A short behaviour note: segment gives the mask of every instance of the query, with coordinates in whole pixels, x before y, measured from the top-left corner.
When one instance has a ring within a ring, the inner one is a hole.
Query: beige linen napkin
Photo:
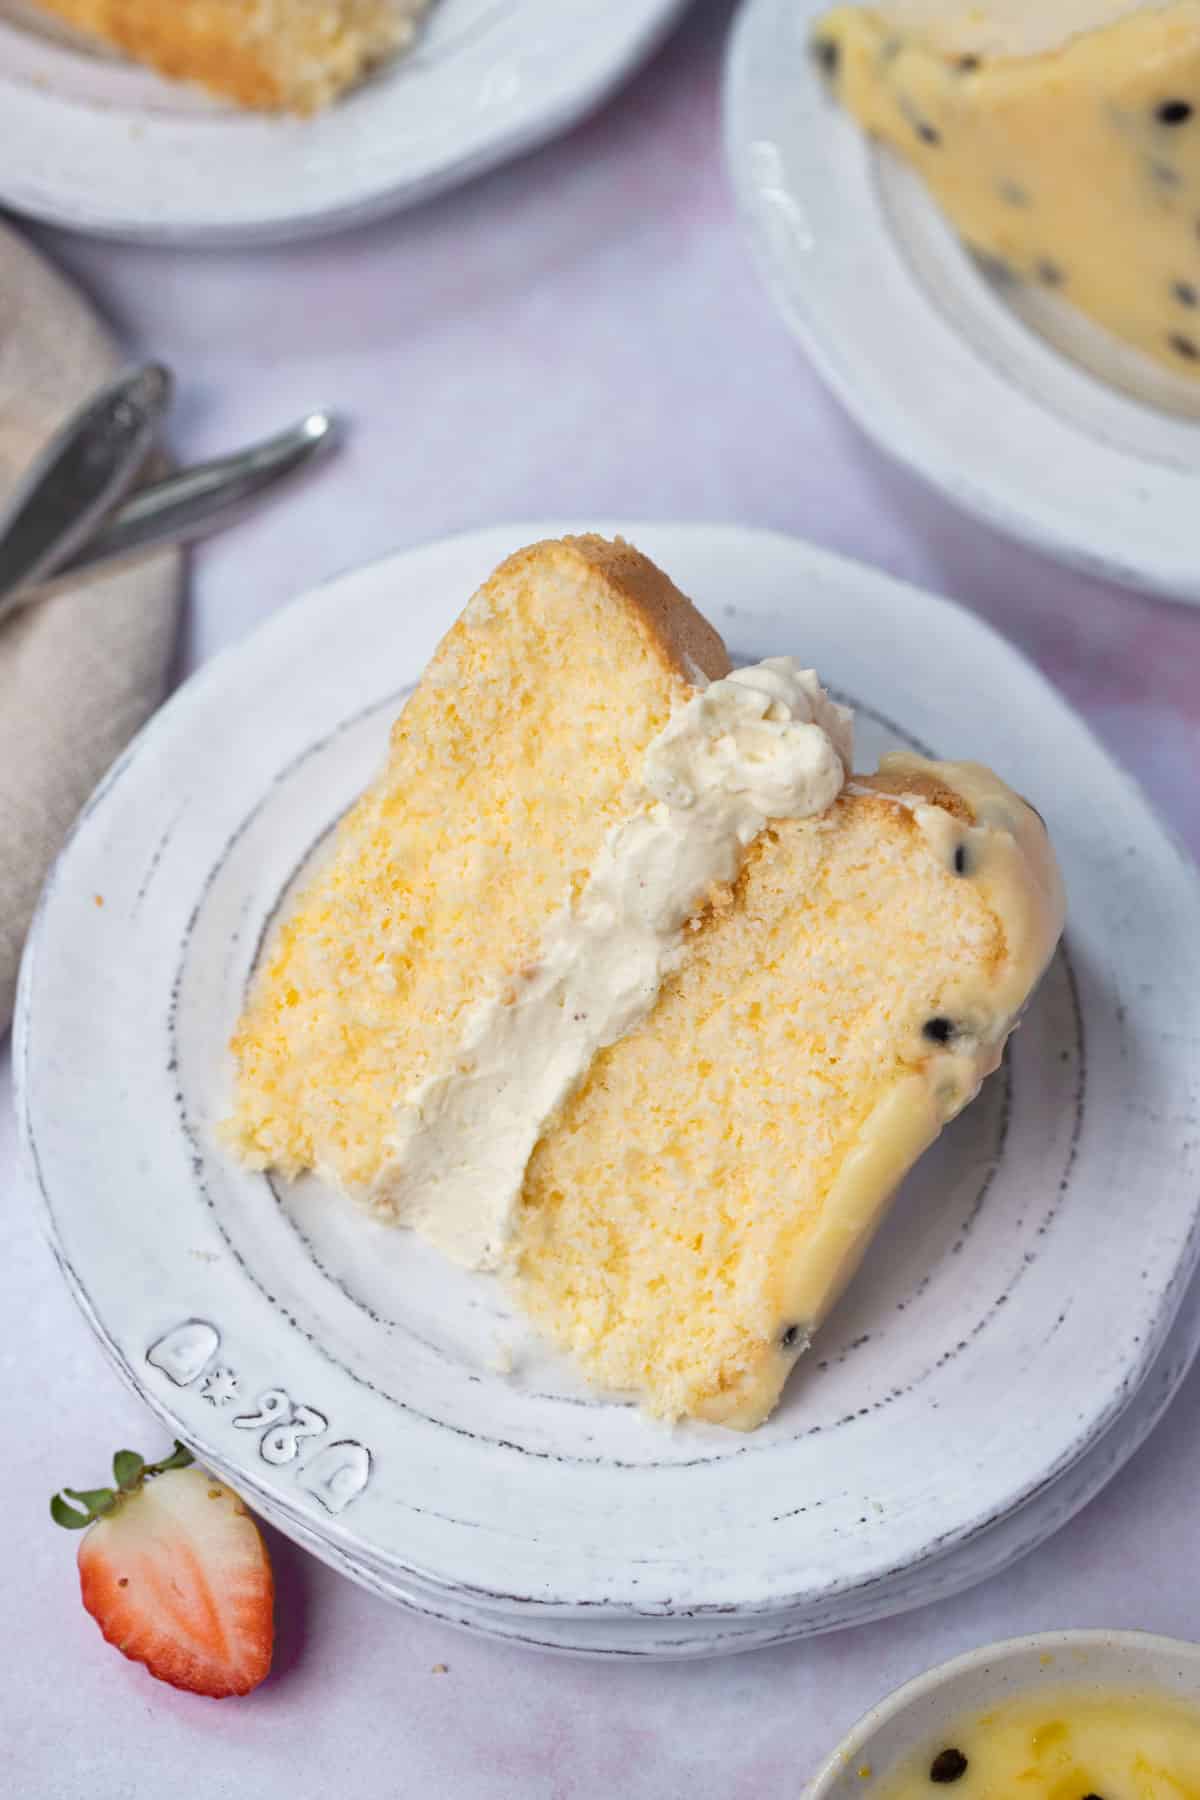
[[[0,624],[0,1039],[9,1025],[20,955],[41,884],[77,813],[102,774],[162,698],[177,625],[181,588],[181,559],[173,550],[54,595]],[[7,497],[35,454],[69,413],[121,364],[117,348],[83,300],[14,234],[0,225],[0,497]]]

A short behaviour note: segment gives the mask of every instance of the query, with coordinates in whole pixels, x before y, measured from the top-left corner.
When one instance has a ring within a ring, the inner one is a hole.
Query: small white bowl
[[[1033,1635],[981,1647],[918,1676],[872,1708],[834,1751],[809,1786],[805,1800],[863,1800],[909,1756],[928,1744],[940,1749],[939,1735],[960,1723],[962,1719],[1004,1700],[1059,1686],[1098,1690],[1117,1688],[1194,1701],[1200,1693],[1200,1645],[1137,1631],[1066,1630]],[[867,1781],[858,1771],[869,1764],[873,1776]]]

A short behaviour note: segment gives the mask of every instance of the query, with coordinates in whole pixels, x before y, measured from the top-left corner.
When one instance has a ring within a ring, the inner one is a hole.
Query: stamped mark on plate
[[[194,1319],[186,1321],[161,1337],[147,1351],[146,1360],[165,1374],[176,1386],[185,1387],[196,1381],[216,1356],[220,1343],[219,1335],[214,1327],[206,1322]]]
[[[229,1405],[237,1396],[239,1388],[239,1379],[235,1371],[226,1365],[218,1364],[209,1369],[203,1378],[200,1389],[202,1397],[214,1407]]]
[[[316,1410],[303,1405],[295,1405],[284,1388],[268,1389],[258,1397],[256,1412],[235,1417],[232,1424],[239,1429],[254,1430],[266,1426],[259,1443],[259,1452],[264,1461],[274,1466],[284,1465],[296,1459],[303,1439],[322,1435],[328,1430],[328,1420]]]
[[[307,1441],[324,1437],[330,1428],[328,1419],[315,1408],[295,1401],[282,1386],[265,1389],[241,1412],[229,1418],[233,1429],[259,1432],[258,1449],[262,1461],[275,1468],[297,1462],[296,1485],[312,1495],[331,1513],[338,1514],[364,1491],[370,1478],[373,1458],[365,1446],[351,1439],[330,1442],[301,1462]],[[220,1332],[208,1320],[188,1319],[156,1339],[146,1351],[146,1361],[181,1389],[200,1382],[199,1394],[215,1408],[229,1407],[240,1395],[240,1380],[235,1368],[219,1359],[222,1343]]]

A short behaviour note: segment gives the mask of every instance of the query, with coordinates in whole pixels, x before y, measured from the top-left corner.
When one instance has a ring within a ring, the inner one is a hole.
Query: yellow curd
[[[1200,1800],[1200,1705],[1144,1693],[1061,1688],[1007,1701],[984,1713],[965,1718],[871,1788],[877,1800],[1040,1800]]]

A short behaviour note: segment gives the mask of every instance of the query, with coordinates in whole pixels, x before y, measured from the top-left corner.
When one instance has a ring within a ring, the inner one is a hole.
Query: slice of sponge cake
[[[637,1393],[648,1411],[751,1427],[772,1410],[789,1370],[843,1287],[902,1176],[993,1067],[1062,929],[1062,890],[1041,818],[984,768],[891,756],[872,777],[852,777],[849,716],[786,657],[730,674],[722,643],[668,580],[628,546],[586,538],[533,546],[497,570],[445,639],[394,730],[387,768],[342,823],[329,858],[278,931],[233,1042],[237,1068],[233,1142],[251,1166],[316,1171],[472,1267],[498,1267],[532,1320],[601,1386]]]
[[[37,4],[85,35],[112,46],[168,76],[199,83],[246,108],[310,113],[334,100],[379,61],[410,43],[429,0],[37,0]]]

